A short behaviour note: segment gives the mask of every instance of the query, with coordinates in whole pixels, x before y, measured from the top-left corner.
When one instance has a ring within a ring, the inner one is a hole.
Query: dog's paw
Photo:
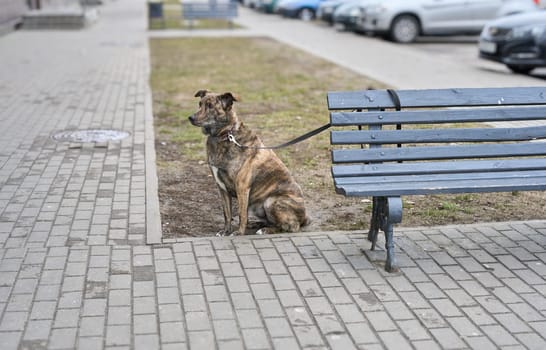
[[[231,236],[232,234],[233,233],[225,230],[222,230],[216,233],[217,238],[218,237]]]
[[[274,234],[280,232],[276,229],[271,227],[265,227],[256,231],[256,235],[265,235]]]

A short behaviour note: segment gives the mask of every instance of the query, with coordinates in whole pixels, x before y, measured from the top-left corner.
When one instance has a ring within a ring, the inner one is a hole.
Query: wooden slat
[[[349,196],[390,196],[413,195],[438,194],[445,193],[465,193],[488,192],[530,191],[535,190],[546,190],[546,176],[526,177],[524,182],[519,178],[493,180],[489,179],[480,179],[469,181],[452,180],[433,183],[426,181],[421,182],[415,181],[414,182],[390,184],[352,185],[347,185],[336,187],[336,193],[343,194]]]
[[[403,108],[465,106],[485,106],[518,105],[546,104],[546,87],[512,87],[508,88],[478,88],[444,89],[406,90],[396,90]],[[394,103],[386,90],[363,90],[361,91],[329,92],[327,96],[329,110],[383,108],[395,108]]]
[[[503,157],[532,156],[546,155],[546,144],[539,142],[532,143],[510,144],[488,144],[421,147],[387,148],[359,149],[354,149],[332,150],[332,159],[334,163],[378,162],[401,161],[437,160],[446,159],[482,158]]]
[[[364,185],[377,186],[378,183],[382,186],[389,186],[395,184],[405,184],[415,182],[428,182],[432,184],[441,183],[447,181],[461,181],[463,182],[488,179],[493,180],[500,180],[504,179],[509,180],[515,178],[525,179],[540,176],[546,177],[546,170],[518,170],[516,171],[484,172],[439,174],[400,175],[376,176],[343,177],[339,178],[335,178],[335,185],[340,186],[357,184]]]
[[[332,166],[332,174],[334,178],[362,176],[368,175],[372,176],[391,175],[404,175],[437,174],[485,172],[511,171],[520,170],[526,171],[529,170],[546,170],[546,158],[528,158],[524,159],[484,160],[429,162],[423,162],[367,164],[341,165]]]
[[[232,1],[228,3],[217,3],[213,4],[205,3],[188,3],[186,2],[182,3],[182,14],[183,18],[189,19],[210,18],[214,18],[218,19],[222,18],[226,19],[233,18],[237,17],[237,11],[238,7],[236,2]]]
[[[477,122],[514,121],[539,120],[546,119],[546,106],[540,106],[538,107],[510,107],[488,108],[472,108],[441,110],[397,111],[396,112],[386,111],[358,112],[334,112],[330,114],[330,121],[333,126],[372,125],[416,124],[458,123]]]
[[[540,126],[536,127],[512,128],[465,128],[431,129],[393,130],[384,130],[340,131],[331,131],[331,144],[335,145],[346,144],[375,144],[442,143],[462,142],[525,141],[546,138],[546,126]]]

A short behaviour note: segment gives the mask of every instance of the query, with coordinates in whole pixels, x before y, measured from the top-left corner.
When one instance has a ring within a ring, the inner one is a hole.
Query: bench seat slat
[[[464,128],[430,129],[393,130],[331,131],[331,144],[335,145],[346,144],[382,144],[413,143],[441,143],[464,142],[518,141],[525,141],[546,138],[546,126],[534,126],[536,127],[514,128]]]
[[[233,18],[237,17],[237,3],[232,1],[224,3],[216,3],[212,5],[209,3],[182,3],[182,14],[183,18],[188,19],[201,19],[205,18],[214,19],[226,19]]]
[[[482,160],[431,162],[389,163],[371,164],[337,165],[332,167],[332,174],[334,178],[362,176],[368,175],[373,176],[436,174],[464,173],[480,172],[513,171],[520,170],[524,171],[529,170],[546,170],[546,158],[528,158],[526,159]]]
[[[404,90],[396,90],[403,108],[431,107],[484,106],[517,105],[546,104],[546,87],[528,87],[524,88],[478,88],[444,89]],[[328,106],[329,110],[357,109],[394,108],[395,104],[386,90],[362,90],[358,91],[330,92],[327,94]]]
[[[519,177],[500,179],[473,179],[470,181],[452,180],[432,182],[430,181],[416,181],[401,183],[355,184],[336,186],[336,192],[348,196],[388,196],[415,195],[450,193],[467,193],[490,192],[500,192],[523,191],[542,190],[546,190],[546,176],[529,177],[525,178],[525,182]]]
[[[453,159],[476,158],[513,157],[546,155],[546,143],[540,142],[528,142],[530,143],[508,144],[490,144],[468,145],[437,146],[423,147],[385,148],[359,149],[341,149],[332,151],[332,159],[334,163],[380,162],[397,161],[411,161],[430,160]]]
[[[334,112],[329,115],[332,126],[380,125],[411,124],[461,123],[474,122],[517,121],[535,120],[546,119],[546,106],[540,106],[538,107],[508,107],[472,109],[471,108],[443,110],[396,111],[346,112]]]
[[[442,174],[395,175],[383,176],[371,176],[349,177],[334,178],[335,185],[340,186],[357,184],[375,186],[379,185],[401,184],[415,182],[424,182],[439,183],[447,181],[471,181],[485,179],[497,180],[506,179],[518,178],[522,179],[530,177],[542,176],[546,177],[546,170],[539,170],[519,171],[485,172],[480,172],[466,173],[462,172],[458,173]]]

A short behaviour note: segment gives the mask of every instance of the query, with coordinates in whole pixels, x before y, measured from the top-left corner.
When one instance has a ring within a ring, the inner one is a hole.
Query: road
[[[240,8],[240,16],[236,22],[257,33],[272,37],[277,40],[324,58],[362,74],[400,89],[471,87],[538,86],[546,84],[546,69],[536,70],[533,76],[516,75],[500,64],[479,59],[477,53],[476,38],[468,37],[444,38],[425,38],[414,44],[402,45],[348,32],[340,32],[320,22],[309,23],[298,20],[286,19],[276,15],[267,15],[245,8]]]

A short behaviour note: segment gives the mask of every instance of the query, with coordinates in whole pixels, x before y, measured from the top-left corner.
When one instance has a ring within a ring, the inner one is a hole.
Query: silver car
[[[407,43],[414,41],[420,35],[446,35],[469,34],[479,34],[486,22],[499,16],[537,10],[538,0],[408,0],[376,0],[375,2],[361,9],[360,28],[365,31],[375,33],[387,37],[396,42]]]

